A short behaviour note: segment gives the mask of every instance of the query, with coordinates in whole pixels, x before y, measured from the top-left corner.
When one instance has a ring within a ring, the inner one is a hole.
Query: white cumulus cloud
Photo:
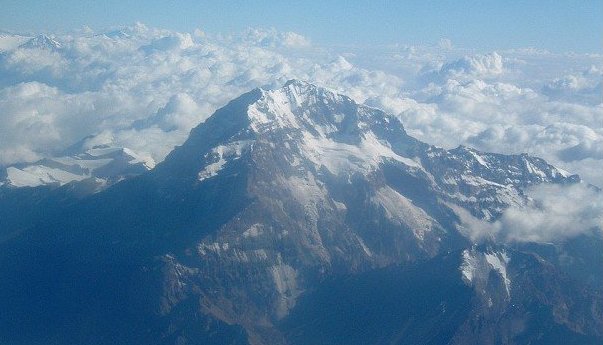
[[[532,188],[527,191],[530,200],[528,204],[521,207],[513,206],[504,211],[500,218],[491,223],[475,218],[466,211],[455,208],[455,210],[460,217],[462,224],[461,231],[474,241],[492,240],[505,243],[516,242],[534,242],[543,243],[558,242],[584,234],[601,233],[603,226],[603,194],[596,189],[583,184],[565,185],[540,185]]]
[[[230,36],[209,34],[200,30],[185,33],[137,25],[99,32],[88,29],[66,34],[40,36],[21,47],[30,37],[2,33],[0,62],[0,165],[5,165],[52,156],[88,136],[98,136],[107,144],[127,147],[160,162],[174,146],[183,143],[190,130],[231,99],[255,87],[280,85],[290,78],[299,78],[325,86],[350,96],[359,102],[382,108],[400,117],[409,133],[427,142],[448,148],[464,144],[483,150],[507,153],[527,152],[540,156],[569,171],[579,173],[589,182],[603,186],[603,161],[600,148],[603,137],[601,86],[603,64],[600,56],[593,54],[558,54],[532,49],[490,52],[474,52],[456,47],[446,38],[431,45],[413,46],[399,44],[380,47],[319,47],[300,34],[269,29],[251,29]]]

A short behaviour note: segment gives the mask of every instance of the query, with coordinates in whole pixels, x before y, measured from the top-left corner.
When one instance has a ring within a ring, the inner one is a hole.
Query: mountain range
[[[7,169],[0,194],[0,341],[7,344],[516,344],[599,344],[603,339],[603,241],[598,230],[553,243],[503,241],[485,232],[478,240],[469,234],[469,222],[480,225],[497,221],[509,207],[521,208],[534,203],[526,191],[538,185],[577,185],[582,180],[534,156],[485,153],[463,146],[449,150],[426,144],[408,135],[398,118],[307,82],[292,80],[278,89],[255,89],[229,102],[191,132],[189,138],[154,167],[125,149],[99,147],[79,148],[65,157]],[[60,180],[57,171],[80,171],[79,178]]]

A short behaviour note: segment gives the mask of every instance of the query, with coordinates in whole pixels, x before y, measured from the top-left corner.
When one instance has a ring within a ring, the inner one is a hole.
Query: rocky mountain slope
[[[495,344],[597,343],[602,339],[603,313],[599,274],[603,264],[601,239],[597,232],[558,244],[503,244],[488,240],[478,244],[464,235],[460,212],[485,222],[497,220],[507,207],[527,205],[526,188],[542,183],[579,184],[580,179],[529,155],[510,156],[480,152],[464,147],[446,151],[411,138],[395,117],[308,83],[293,80],[276,90],[256,89],[232,101],[192,131],[188,140],[148,173],[121,182],[101,192],[72,199],[66,187],[45,190],[37,196],[5,186],[0,192],[0,205],[37,203],[57,205],[52,212],[3,222],[0,263],[4,280],[0,285],[0,305],[13,313],[0,319],[0,338],[13,343],[112,343],[201,344],[215,343],[286,344]]]

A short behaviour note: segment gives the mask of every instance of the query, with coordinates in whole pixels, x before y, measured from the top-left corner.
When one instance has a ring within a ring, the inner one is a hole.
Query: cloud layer
[[[566,185],[539,185],[526,191],[530,198],[529,204],[521,207],[514,206],[507,209],[498,220],[490,223],[475,218],[461,209],[455,209],[462,222],[462,232],[473,241],[492,240],[505,243],[514,242],[538,242],[542,243],[557,242],[583,234],[601,232],[603,228],[603,194],[595,189],[584,184]]]
[[[343,48],[319,47],[300,34],[273,30],[251,29],[237,35],[209,35],[199,30],[188,34],[136,25],[106,32],[83,31],[61,35],[38,36],[28,42],[26,36],[0,36],[0,125],[0,166],[52,156],[92,134],[98,143],[125,146],[160,162],[174,146],[183,142],[191,129],[229,100],[254,87],[279,85],[290,78],[299,78],[326,86],[351,96],[359,102],[382,108],[399,116],[410,133],[425,141],[448,148],[463,144],[482,150],[509,153],[527,152],[541,157],[598,185],[603,185],[603,155],[601,151],[603,136],[601,86],[603,66],[601,56],[590,54],[558,54],[530,49],[479,53],[455,47],[448,39],[426,46],[347,47]]]

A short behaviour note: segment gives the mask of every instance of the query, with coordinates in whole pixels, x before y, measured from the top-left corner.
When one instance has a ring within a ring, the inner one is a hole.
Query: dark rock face
[[[12,312],[0,328],[0,338],[15,344],[27,343],[270,344],[459,344],[592,343],[602,340],[601,284],[595,270],[603,268],[600,238],[563,243],[555,247],[487,244],[478,247],[460,233],[456,206],[486,221],[496,220],[507,207],[526,205],[525,188],[540,183],[574,184],[580,181],[534,157],[487,154],[463,147],[448,151],[427,145],[407,135],[398,119],[316,86],[293,80],[278,90],[255,90],[234,100],[192,131],[189,139],[150,172],[117,184],[101,192],[74,200],[64,187],[43,192],[18,192],[5,188],[0,191],[0,200],[7,208],[16,199],[35,209],[35,199],[54,205],[50,214],[38,214],[27,221],[14,216],[3,223],[0,260],[0,306]],[[45,200],[31,194],[43,193]]]

